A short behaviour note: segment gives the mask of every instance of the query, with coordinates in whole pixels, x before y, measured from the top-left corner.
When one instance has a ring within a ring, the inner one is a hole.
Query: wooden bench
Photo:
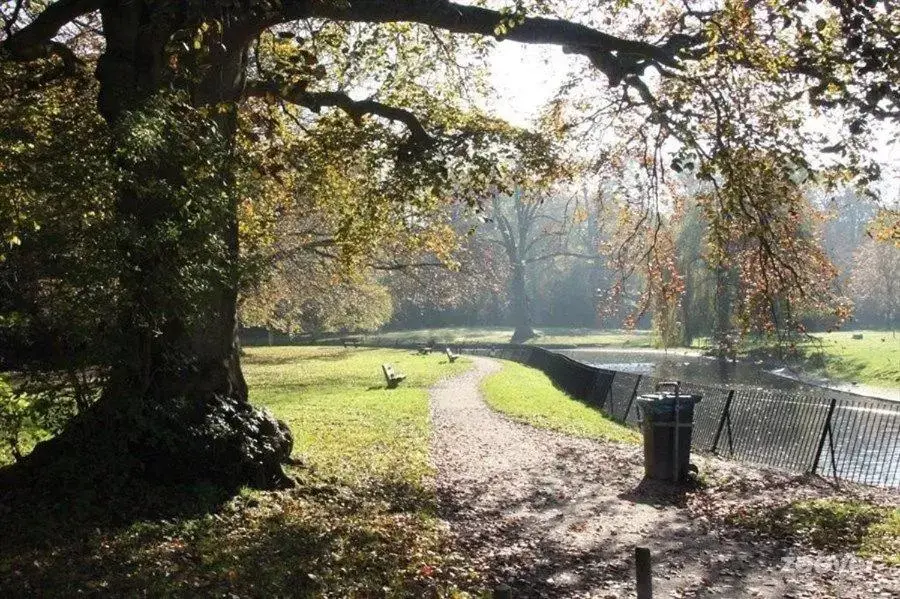
[[[350,346],[355,347],[359,347],[360,342],[359,338],[350,337],[346,337],[341,339],[344,348],[348,348]]]
[[[390,364],[382,364],[382,369],[386,380],[387,386],[390,389],[396,388],[407,376],[403,374],[396,373]]]
[[[418,355],[429,355],[431,352],[433,348],[432,347],[427,345],[422,345],[424,346],[420,346],[417,350]]]
[[[452,350],[448,347],[445,348],[445,353],[450,363],[454,363],[459,356],[459,355],[452,352]]]

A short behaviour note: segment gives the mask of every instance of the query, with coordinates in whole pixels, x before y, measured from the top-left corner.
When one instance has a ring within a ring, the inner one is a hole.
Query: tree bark
[[[526,265],[521,261],[513,261],[513,274],[510,285],[512,304],[512,312],[515,329],[510,343],[522,343],[536,336],[533,327],[533,323],[526,285]]]
[[[238,236],[237,209],[229,157],[236,128],[236,107],[245,79],[246,46],[217,44],[204,57],[204,69],[182,91],[195,107],[211,107],[221,156],[226,156],[216,175],[220,184],[209,189],[209,197],[196,197],[186,206],[178,195],[194,168],[188,151],[153,157],[137,166],[123,151],[134,138],[132,115],[153,106],[167,77],[165,45],[172,33],[170,21],[154,14],[151,4],[109,2],[101,10],[107,45],[96,72],[100,82],[99,109],[113,131],[114,151],[126,176],[119,190],[117,222],[126,224],[119,252],[128,258],[118,281],[122,290],[120,336],[110,380],[99,401],[54,439],[38,446],[27,460],[40,469],[73,452],[116,463],[116,469],[166,484],[204,480],[230,487],[245,485],[267,488],[291,483],[281,466],[289,460],[293,442],[288,426],[249,404],[247,386],[241,370],[237,337]],[[177,229],[192,205],[213,213],[208,230]],[[211,267],[196,273],[191,261],[211,247],[219,250],[207,257]],[[194,307],[181,305],[185,296],[178,294],[186,287],[199,289],[200,299]],[[175,230],[170,239],[158,232]],[[167,140],[178,136],[166,131]]]

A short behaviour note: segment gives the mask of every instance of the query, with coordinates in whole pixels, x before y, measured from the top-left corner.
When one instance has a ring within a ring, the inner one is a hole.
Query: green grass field
[[[428,413],[427,390],[438,378],[460,373],[471,365],[463,358],[450,365],[444,355],[417,356],[401,350],[348,350],[320,347],[249,348],[245,362],[245,373],[254,403],[265,405],[289,425],[294,433],[296,454],[317,470],[350,481],[360,477],[391,479],[416,485],[428,472]],[[408,377],[397,389],[387,390],[380,364],[388,362]]]
[[[502,370],[486,378],[481,385],[486,401],[492,408],[509,416],[514,419],[537,427],[550,429],[576,436],[636,444],[640,438],[636,431],[618,424],[602,415],[598,410],[570,397],[555,386],[546,375],[539,371],[514,362],[502,361]]]
[[[879,387],[894,388],[900,387],[900,336],[888,331],[856,330],[819,334],[815,334],[816,341],[806,342],[801,348],[803,359],[800,365],[810,373],[831,379],[865,384]],[[853,334],[861,334],[863,339],[853,339]]]
[[[528,343],[550,347],[557,346],[613,346],[646,348],[654,347],[654,334],[648,330],[607,330],[580,328],[545,327],[537,329],[539,336]],[[374,343],[425,343],[434,339],[439,343],[454,344],[477,343],[508,343],[514,330],[506,327],[457,327],[455,328],[439,328],[386,332],[363,336],[363,340]]]
[[[794,366],[811,375],[830,379],[840,382],[856,382],[877,387],[896,388],[900,385],[900,337],[889,331],[849,330],[830,333],[814,333],[814,341],[807,341],[799,345],[799,356],[793,359]],[[528,343],[550,347],[596,347],[644,349],[658,347],[658,341],[651,330],[606,330],[579,328],[546,327],[538,330],[540,335]],[[433,341],[439,344],[507,343],[512,335],[512,327],[446,327],[425,329],[386,332],[359,336],[362,341],[376,345],[397,343],[422,344]],[[747,339],[742,354],[751,358],[771,356],[777,353],[769,341]],[[708,350],[709,338],[696,338],[691,348],[695,350]],[[853,334],[863,334],[861,341],[852,339]],[[336,336],[324,338],[333,342],[342,337]]]
[[[112,596],[150,596],[455,597],[457,588],[480,589],[474,573],[452,550],[434,513],[435,501],[428,458],[429,420],[427,389],[441,377],[459,373],[471,366],[464,358],[451,365],[442,355],[418,356],[398,350],[351,350],[310,347],[249,348],[244,363],[252,401],[266,406],[290,425],[295,437],[295,454],[305,465],[291,469],[301,486],[284,492],[243,491],[236,497],[222,497],[215,489],[191,488],[173,515],[146,517],[124,523],[111,519],[80,522],[71,505],[41,511],[27,507],[25,514],[0,514],[4,542],[0,544],[0,596],[42,595],[68,597],[82,594]],[[380,364],[390,362],[409,377],[397,390],[386,390]],[[161,498],[140,489],[127,500],[152,505]],[[166,503],[175,502],[176,490],[160,491]]]

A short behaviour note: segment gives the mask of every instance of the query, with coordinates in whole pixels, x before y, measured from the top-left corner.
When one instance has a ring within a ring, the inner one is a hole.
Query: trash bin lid
[[[697,402],[701,401],[703,395],[695,394],[687,394],[681,393],[677,394],[670,392],[659,392],[655,393],[643,394],[638,397],[638,401],[647,402],[663,401],[669,403],[673,401],[682,402],[692,401]]]
[[[641,395],[637,399],[638,409],[645,415],[649,416],[655,420],[660,418],[665,420],[674,413],[682,414],[689,411],[693,412],[694,405],[702,399],[702,395],[690,394],[655,393]]]

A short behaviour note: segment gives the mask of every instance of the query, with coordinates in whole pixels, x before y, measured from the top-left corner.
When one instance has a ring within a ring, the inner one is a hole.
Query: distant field
[[[540,335],[528,343],[546,346],[614,346],[648,348],[654,346],[654,334],[648,330],[608,330],[581,328],[544,327],[536,330]],[[455,328],[437,328],[386,332],[363,336],[364,340],[371,342],[403,343],[424,343],[434,339],[437,343],[457,344],[472,343],[508,343],[513,333],[513,327],[457,327]]]
[[[482,384],[482,390],[488,405],[514,419],[536,427],[554,430],[575,436],[629,443],[638,443],[638,433],[609,419],[597,410],[571,397],[556,387],[548,377],[540,371],[517,363],[503,360],[501,371],[487,377]]]
[[[889,331],[849,330],[831,333],[817,333],[813,336],[819,341],[804,342],[799,348],[800,356],[794,360],[792,366],[812,376],[825,378],[838,382],[852,382],[884,388],[900,388],[900,336]],[[572,347],[597,347],[642,349],[658,347],[657,338],[651,330],[636,330],[545,327],[538,329],[539,336],[527,343],[551,348]],[[412,330],[384,332],[368,335],[352,335],[363,342],[376,345],[397,343],[422,344],[432,341],[441,344],[508,343],[514,329],[507,327],[444,327]],[[772,357],[777,354],[774,348],[759,340],[746,340],[744,347],[745,356],[752,359]],[[696,338],[691,349],[702,350],[708,348],[709,338]],[[337,342],[343,335],[330,334],[320,340],[324,342]],[[859,340],[852,339],[853,334],[862,334],[863,338]]]
[[[900,387],[900,334],[888,331],[859,330],[814,334],[818,341],[805,343],[802,347],[803,359],[800,365],[808,372],[831,379],[866,384],[874,386],[892,388]],[[854,334],[863,336],[863,339],[852,339]]]

